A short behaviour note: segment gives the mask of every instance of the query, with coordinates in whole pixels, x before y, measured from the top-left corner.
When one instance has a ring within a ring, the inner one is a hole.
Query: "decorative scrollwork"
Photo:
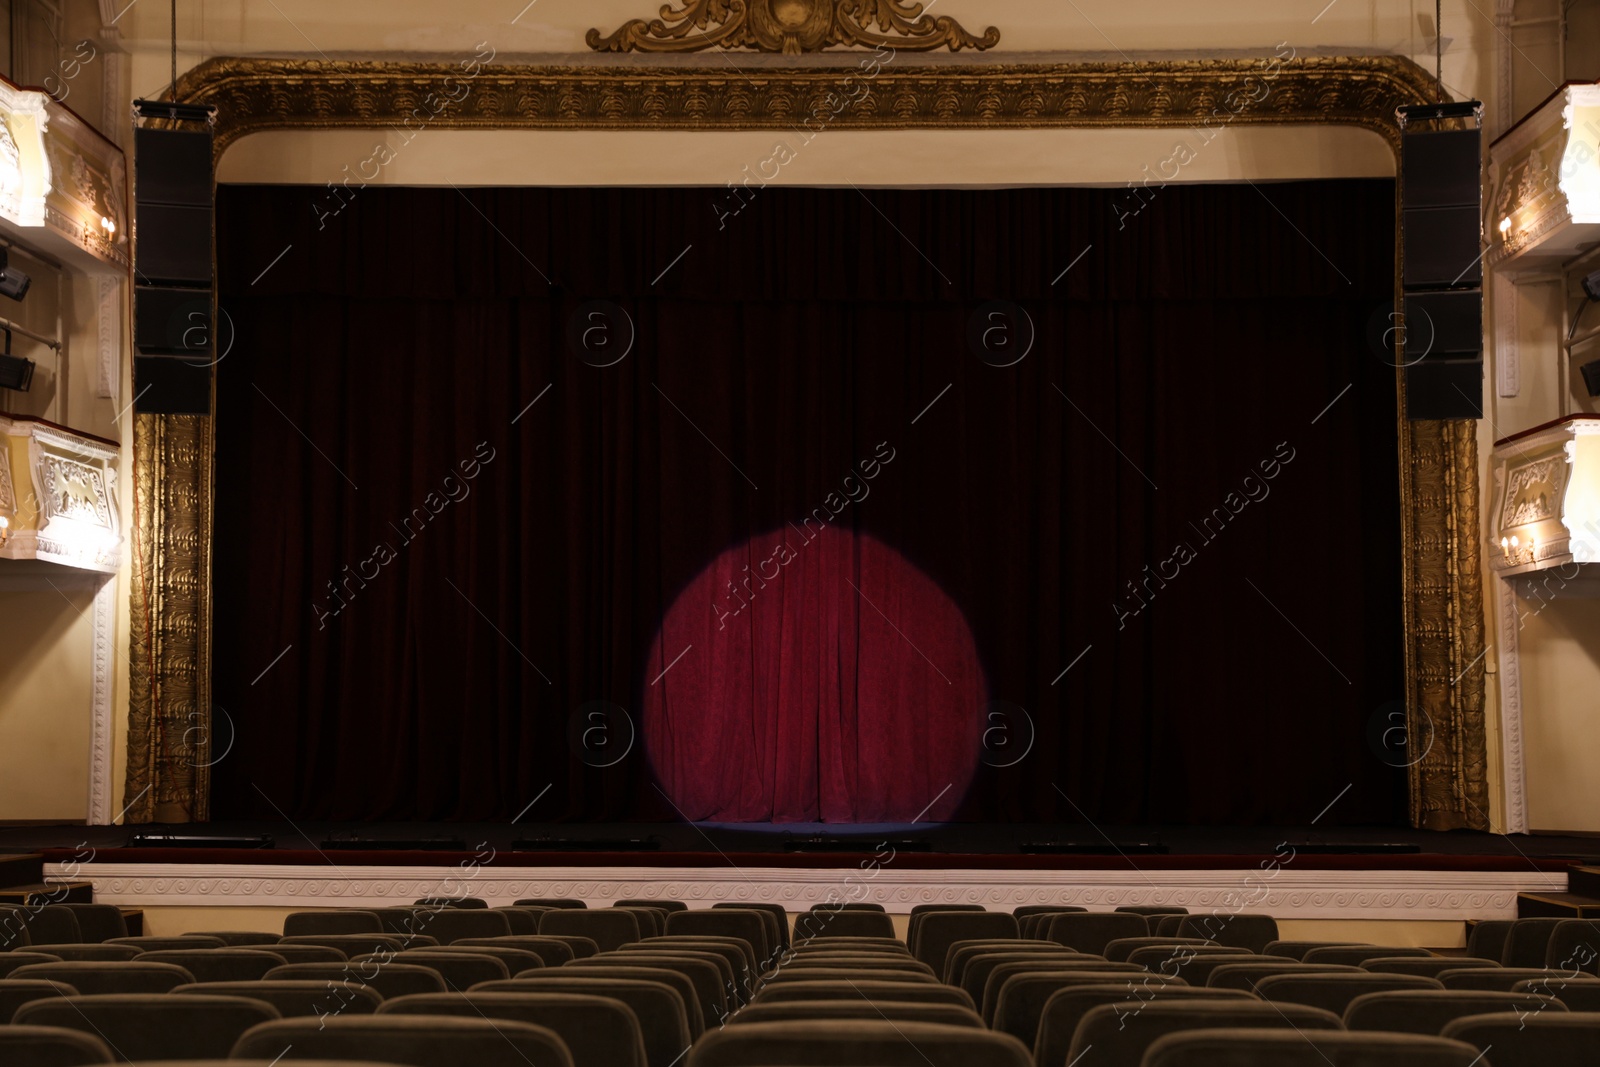
[[[952,17],[927,15],[923,3],[903,0],[684,0],[681,9],[664,3],[656,20],[633,19],[609,35],[590,28],[585,40],[596,51],[677,53],[719,48],[740,48],[772,53],[799,54],[818,51],[837,45],[927,52],[938,48],[987,50],[999,42],[999,31],[991,26],[980,36],[971,34]]]

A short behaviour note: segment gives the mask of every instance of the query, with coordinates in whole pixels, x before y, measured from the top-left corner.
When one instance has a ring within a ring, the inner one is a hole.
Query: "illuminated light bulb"
[[[1508,216],[1501,219],[1499,223],[1499,232],[1503,235],[1507,234],[1510,230],[1512,226],[1512,219]]]
[[[102,217],[100,223],[103,229],[109,234],[113,234],[116,230],[116,224],[110,217]]]
[[[1510,539],[1510,543],[1512,548],[1519,548],[1519,540],[1517,536],[1513,535]]]

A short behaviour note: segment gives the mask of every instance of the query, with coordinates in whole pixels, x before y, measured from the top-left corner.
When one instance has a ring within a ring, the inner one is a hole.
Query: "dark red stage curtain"
[[[214,719],[214,813],[225,819],[994,821],[1087,823],[1309,823],[1320,827],[1403,820],[1404,776],[1373,742],[1403,691],[1394,378],[1364,338],[1388,307],[1393,271],[1393,183],[1347,181],[1161,189],[1132,215],[1125,190],[902,191],[764,190],[731,215],[725,190],[432,190],[224,187],[218,200],[224,357],[219,366]],[[774,537],[792,537],[792,562],[773,563]]]

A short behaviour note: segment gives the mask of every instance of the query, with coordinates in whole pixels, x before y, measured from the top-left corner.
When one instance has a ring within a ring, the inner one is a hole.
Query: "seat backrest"
[[[782,968],[789,970],[817,968],[831,969],[844,968],[860,969],[864,972],[904,972],[932,976],[932,972],[928,965],[908,956],[903,957],[886,953],[838,951],[800,954],[782,963]]]
[[[241,948],[259,948],[274,945],[282,939],[280,934],[257,931],[199,931],[180,935],[182,937],[201,937],[214,938],[223,942],[226,947]]]
[[[819,936],[864,937],[893,938],[895,933],[893,920],[884,912],[850,909],[823,909],[813,908],[795,921],[795,939],[806,940]]]
[[[492,913],[502,915],[506,920],[511,935],[533,936],[537,935],[539,919],[542,913],[549,909],[526,906],[522,907],[511,906],[487,909]]]
[[[510,921],[503,913],[494,910],[458,908],[453,907],[417,914],[416,932],[435,938],[440,945],[448,945],[460,939],[510,936],[512,932]]]
[[[909,913],[914,916],[932,912],[948,912],[952,911],[983,912],[988,910],[984,905],[978,904],[944,903],[926,903],[914,905]]]
[[[1024,913],[1019,909],[1012,913],[1018,918],[1020,935],[1026,939],[1042,938],[1048,927],[1049,919],[1057,914],[1070,913],[1086,913],[1088,908],[1073,906],[1044,906],[1038,910]]]
[[[525,948],[516,948],[505,945],[486,946],[459,941],[449,946],[427,946],[406,951],[421,957],[415,961],[427,966],[427,956],[434,954],[478,954],[496,957],[505,965],[508,977],[514,977],[523,971],[543,969],[546,965],[542,956]]]
[[[1553,928],[1546,949],[1544,967],[1572,972],[1579,971],[1591,974],[1600,974],[1600,922],[1589,918],[1561,921]]]
[[[1481,920],[1473,924],[1468,934],[1467,945],[1467,956],[1490,959],[1498,961],[1503,957],[1506,942],[1515,920]]]
[[[1074,911],[1080,912],[1088,910],[1080,906],[1049,904],[1020,905],[1012,910],[1012,914],[1020,920],[1029,916],[1051,912]]]
[[[31,937],[28,931],[26,909],[19,905],[0,903],[0,954],[31,945]]]
[[[338,1060],[388,1060],[416,1067],[458,1067],[462,1064],[483,1067],[572,1067],[572,1059],[562,1039],[549,1029],[521,1022],[473,1017],[388,1015],[378,1014],[323,1019],[295,1018],[260,1024],[245,1033],[231,1051],[230,1058],[271,1060],[291,1046],[299,1058]]]
[[[39,947],[37,951],[48,951],[49,955],[58,960],[95,962],[124,961],[136,959],[144,954],[143,950],[127,945],[95,943],[97,944],[57,944]]]
[[[1150,936],[1148,920],[1143,916],[1124,913],[1084,912],[1080,913],[1063,913],[1050,916],[1042,935],[1044,939],[1084,952],[1103,955],[1110,942],[1121,939]]]
[[[568,898],[522,898],[514,901],[515,906],[534,906],[558,909],[588,909],[585,901]]]
[[[146,953],[139,957],[140,961],[172,964],[182,967],[193,975],[196,982],[252,981],[261,979],[269,971],[288,962],[286,958],[266,950],[238,948],[203,949],[165,950]]]
[[[1418,948],[1387,946],[1341,945],[1328,945],[1307,950],[1301,958],[1304,962],[1344,964],[1362,966],[1367,960],[1381,958],[1390,959],[1400,957],[1433,958],[1433,954],[1424,949]]]
[[[25,911],[28,934],[33,946],[47,946],[57,944],[77,944],[85,942],[73,909],[61,905],[29,906]]]
[[[658,936],[664,934],[665,918],[669,913],[658,909],[643,907],[620,907],[614,906],[615,910],[625,911],[635,917],[642,938],[646,936]]]
[[[173,995],[191,996],[195,995],[245,997],[271,1004],[283,1018],[343,1014],[373,1014],[383,1001],[382,996],[370,987],[353,984],[341,984],[337,995],[332,994],[329,981],[265,979],[254,981],[201,982],[178,987],[172,991]]]
[[[506,979],[511,976],[505,962],[495,956],[465,951],[461,952],[429,949],[412,949],[390,955],[378,954],[357,957],[351,961],[352,966],[359,967],[364,964],[376,964],[383,970],[393,963],[419,966],[434,970],[444,979],[446,990],[464,991],[482,982]]]
[[[9,1067],[76,1067],[113,1062],[112,1053],[103,1040],[92,1034],[56,1027],[11,1025],[0,1027],[0,1062]]]
[[[1375,1030],[1436,1035],[1452,1020],[1469,1015],[1511,1011],[1530,1015],[1551,1012],[1567,1012],[1566,1006],[1556,998],[1532,994],[1492,991],[1462,990],[1409,990],[1366,994],[1351,1001],[1344,1014],[1346,1028],[1353,1030]]]
[[[38,979],[0,979],[0,1027],[11,1022],[15,1011],[23,1004],[36,999],[79,995],[74,987],[61,982]]]
[[[789,914],[783,905],[774,903],[724,902],[711,905],[713,910],[732,908],[763,911],[775,918],[778,936],[777,947],[788,948],[792,942]],[[859,906],[853,905],[849,907],[862,907],[883,911],[881,905],[871,905]],[[670,910],[687,910],[686,906]],[[773,931],[769,925],[769,934]]]
[[[1182,980],[1149,973],[1123,973],[1087,971],[1027,971],[1010,975],[997,992],[992,1018],[989,1022],[993,1029],[1016,1037],[1031,1049],[1035,1045],[1044,1008],[1058,991],[1071,987],[1092,988],[1120,999],[1150,999],[1161,987],[1186,985]]]
[[[801,1000],[826,1000],[855,999],[952,1004],[973,1009],[972,999],[963,991],[940,983],[890,982],[872,979],[862,979],[858,977],[844,979],[809,980],[767,984],[753,997],[752,1004]]]
[[[270,947],[270,951],[290,963],[344,962],[349,958],[343,950],[327,946],[303,944],[285,944],[281,942]]]
[[[265,980],[325,981],[334,994],[347,985],[365,985],[385,999],[409,994],[447,991],[445,981],[437,969],[408,963],[390,963],[378,965],[370,961],[358,964],[351,961],[335,963],[301,963],[275,968],[264,976]]]
[[[606,979],[623,979],[666,984],[676,991],[682,1003],[691,1041],[696,1039],[705,1031],[706,1018],[703,1012],[700,991],[693,980],[681,970],[663,965],[628,965],[618,963],[614,957],[599,956],[586,960],[576,961],[560,969],[561,975],[578,974]]]
[[[326,910],[293,912],[285,917],[282,931],[284,936],[327,934],[359,934],[384,932],[384,925],[377,915],[370,911],[351,909]]]
[[[1272,916],[1264,914],[1222,912],[1211,914],[1190,914],[1178,926],[1178,936],[1200,938],[1224,945],[1246,948],[1254,953],[1265,954],[1266,945],[1278,939],[1278,925]]]
[[[279,945],[307,944],[335,948],[350,957],[383,951],[399,952],[415,943],[400,935],[376,933],[359,933],[355,934],[328,934],[286,935],[280,940]]]
[[[414,901],[414,905],[421,908],[441,909],[445,908],[465,910],[484,909],[488,907],[487,902],[480,898],[465,896],[461,897],[439,896],[420,898]]]
[[[1141,905],[1127,905],[1114,908],[1115,912],[1124,912],[1146,916],[1183,915],[1189,914],[1188,908],[1180,906]]]
[[[866,1000],[858,999],[773,1001],[747,1006],[727,1020],[728,1025],[745,1025],[750,1023],[829,1018],[846,1019],[866,1018],[871,1019],[883,1018],[919,1022],[930,1022],[984,1028],[981,1018],[971,1009],[953,1004],[907,1001]]]
[[[1557,926],[1566,920],[1554,918],[1520,918],[1514,921],[1505,941],[1500,961],[1506,967],[1544,967],[1549,943]]]
[[[62,982],[72,986],[84,995],[164,993],[180,985],[192,983],[195,979],[190,972],[176,965],[135,960],[98,962],[86,961],[67,961],[26,966],[10,973],[12,979],[42,979]]]
[[[1276,957],[1251,954],[1246,950],[1229,947],[1193,946],[1182,946],[1175,950],[1185,954],[1180,958],[1170,958],[1151,968],[1159,973],[1174,974],[1185,979],[1190,985],[1207,986],[1211,974],[1220,967],[1245,963],[1291,963],[1298,962],[1286,957]],[[1146,950],[1141,950],[1132,957],[1130,962],[1141,962],[1140,957]]]
[[[691,984],[704,1026],[709,1027],[717,1024],[735,1005],[730,1005],[728,999],[732,984],[731,974],[726,974],[726,960],[719,956],[699,957],[684,954],[620,952],[604,954],[571,965],[576,968],[593,967],[598,960],[607,965],[668,969],[682,974]]]
[[[1099,958],[1076,952],[1063,946],[1051,946],[1050,950],[1031,950],[1015,951],[992,947],[974,953],[967,950],[952,950],[947,956],[950,979],[949,983],[967,991],[977,1004],[981,1004],[988,978],[995,968],[1010,962],[1032,962],[1044,966],[1067,966],[1075,959],[1098,962]]]
[[[1500,966],[1496,960],[1461,957],[1407,957],[1378,957],[1369,959],[1360,964],[1363,969],[1376,973],[1420,974],[1435,977],[1443,971],[1467,968],[1487,968]]]
[[[1488,1067],[1479,1049],[1463,1042],[1410,1034],[1319,1032],[1301,1034],[1272,1030],[1222,1028],[1174,1033],[1158,1038],[1148,1047],[1141,1067],[1304,1067],[1309,1063],[1321,1067]]]
[[[1342,1016],[1354,998],[1367,994],[1444,988],[1437,979],[1426,976],[1368,972],[1356,969],[1349,972],[1289,973],[1259,978],[1255,984],[1255,991],[1263,998],[1274,1002],[1295,1003],[1321,1008]]]
[[[1511,991],[1518,982],[1525,980],[1543,980],[1553,983],[1562,983],[1600,980],[1593,975],[1567,970],[1546,968],[1480,967],[1465,966],[1439,971],[1436,976],[1445,988]]]
[[[1150,933],[1157,936],[1177,936],[1181,927],[1187,918],[1187,915],[1162,915],[1147,917],[1150,928]]]
[[[40,951],[0,951],[0,979],[11,978],[15,971],[27,966],[46,963],[62,962],[61,957]]]
[[[907,930],[907,945],[914,954],[920,943],[922,925],[927,915],[940,912],[982,912],[988,910],[980,905],[915,905],[909,916]],[[1020,921],[1018,928],[1020,933]]]
[[[946,973],[946,958],[952,945],[963,940],[1019,938],[1020,933],[1016,918],[1006,912],[968,911],[941,911],[922,912],[918,941],[912,952],[916,958],[929,965],[935,974],[943,978]]]
[[[744,980],[748,983],[753,982],[758,974],[755,951],[748,941],[742,938],[717,935],[669,934],[658,938],[642,939],[641,943],[654,946],[669,945],[688,945],[698,948],[737,954],[742,961]]]
[[[1298,1036],[1317,1031],[1340,1031],[1342,1027],[1339,1017],[1325,1010],[1293,1004],[1272,1004],[1219,990],[1177,990],[1149,1001],[1131,1001],[1094,1005],[1081,1015],[1062,1064],[1093,1047],[1097,1063],[1138,1064],[1151,1044],[1162,1036],[1183,1031],[1230,1027],[1261,1029],[1284,1029]],[[1046,1056],[1059,1046],[1059,1039],[1047,1044],[1054,1020],[1048,1005],[1034,1056],[1040,1057],[1042,1045]],[[1075,990],[1064,990],[1058,997],[1071,997]],[[1216,1002],[1219,995],[1230,1000],[1226,1003]],[[1041,1057],[1039,1063],[1055,1062]]]
[[[465,938],[454,943],[454,947],[497,947],[501,946],[523,950],[539,956],[547,967],[559,966],[576,957],[572,947],[565,939],[535,935],[512,935],[507,937],[485,938]]]
[[[689,936],[708,935],[739,938],[750,945],[755,962],[763,963],[770,958],[771,948],[767,936],[767,923],[761,912],[736,908],[714,909],[688,910],[669,914],[666,926],[666,936],[685,935]]]
[[[105,943],[131,946],[142,952],[171,949],[187,949],[209,947],[221,948],[227,947],[225,941],[208,935],[191,934],[173,937],[150,936],[146,935],[117,938]]]
[[[663,982],[585,975],[576,969],[558,968],[544,974],[482,984],[470,992],[474,995],[494,993],[569,993],[611,997],[626,1004],[637,1018],[645,1048],[648,1067],[672,1067],[690,1044],[687,1010],[682,997],[672,985]]]
[[[834,1067],[841,1064],[871,1064],[877,1067],[1033,1067],[1028,1051],[1013,1038],[966,1026],[893,1020],[832,1018],[755,1023],[729,1027],[709,1033],[689,1052],[688,1067],[746,1067],[750,1064],[782,1063],[791,1067]]]
[[[624,944],[640,940],[638,918],[626,910],[608,909],[553,909],[540,915],[540,935],[576,935],[592,939],[602,951],[614,950]]]
[[[379,1012],[383,1015],[447,1015],[510,1020],[545,1027],[556,1033],[567,1046],[575,1067],[647,1067],[644,1041],[638,1019],[629,1005],[613,997],[584,993],[540,992],[471,992],[407,996],[384,1002]]]
[[[985,983],[981,999],[976,998],[980,1013],[988,1025],[993,1025],[998,1012],[1000,994],[1011,977],[1026,973],[1041,973],[1103,976],[1100,980],[1106,982],[1121,982],[1128,975],[1140,977],[1151,972],[1133,963],[1113,963],[1096,956],[1085,955],[1078,957],[1043,960],[1024,959],[999,963],[992,968]],[[1176,977],[1158,974],[1158,978]]]
[[[687,910],[687,904],[681,900],[669,899],[655,899],[632,898],[616,900],[613,905],[625,907],[642,906],[652,907],[668,911],[678,911]]]
[[[53,1026],[87,1032],[105,1041],[119,1059],[137,1063],[150,1060],[224,1058],[240,1036],[254,1026],[280,1017],[270,1004],[238,996],[194,996],[176,997],[159,994],[114,994],[81,996],[32,1001],[20,1007],[13,1018],[18,1025]]]
[[[793,982],[816,981],[846,981],[867,978],[876,981],[910,985],[939,984],[938,980],[925,970],[917,971],[874,971],[869,975],[854,966],[843,965],[839,966],[783,966],[765,976],[762,983],[762,989]]]
[[[1326,965],[1289,962],[1253,962],[1249,963],[1225,963],[1211,970],[1206,982],[1207,988],[1233,988],[1256,993],[1256,981],[1269,976],[1286,974],[1366,973],[1360,968],[1347,965]]]
[[[1600,983],[1587,981],[1542,978],[1522,981],[1513,986],[1512,992],[1529,993],[1553,996],[1562,1001],[1571,1012],[1600,1012]]]
[[[128,929],[120,908],[114,905],[87,903],[68,903],[60,905],[70,910],[75,916],[83,943],[99,943],[118,937],[128,936]]]
[[[1369,947],[1367,943],[1338,941],[1306,940],[1276,940],[1271,942],[1262,950],[1263,954],[1283,956],[1303,960],[1306,953],[1314,948],[1329,947]]]
[[[1119,938],[1108,943],[1102,953],[1107,960],[1115,962],[1126,962],[1133,952],[1143,948],[1158,947],[1173,947],[1214,945],[1218,943],[1199,938],[1163,937],[1152,935],[1139,937]]]
[[[1455,1019],[1443,1027],[1442,1036],[1471,1044],[1492,1054],[1492,1062],[1500,1067],[1539,1067],[1572,1064],[1600,1064],[1600,1013],[1561,1012],[1526,1015],[1514,1012],[1473,1015]]]

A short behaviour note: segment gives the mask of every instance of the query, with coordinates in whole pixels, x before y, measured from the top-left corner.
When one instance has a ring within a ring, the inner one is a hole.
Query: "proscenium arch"
[[[274,130],[358,129],[543,130],[809,130],[1175,128],[1200,132],[1235,125],[1345,125],[1376,131],[1398,153],[1397,107],[1431,101],[1434,83],[1404,56],[1299,58],[1286,46],[1264,59],[1062,64],[873,63],[873,53],[831,53],[824,64],[747,67],[596,64],[584,67],[499,64],[484,55],[453,62],[372,62],[218,57],[191,70],[178,83],[182,101],[216,106],[215,143],[218,156],[243,135]],[[1410,819],[1424,829],[1489,828],[1483,668],[1484,628],[1478,534],[1477,443],[1473,421],[1406,421],[1403,375],[1396,371],[1407,712],[1411,737],[1432,739],[1425,754],[1409,768]],[[209,714],[213,428],[211,417],[139,414],[135,428],[136,551],[132,608],[129,758],[125,799],[131,822],[202,820],[209,816],[209,737],[195,722]]]

